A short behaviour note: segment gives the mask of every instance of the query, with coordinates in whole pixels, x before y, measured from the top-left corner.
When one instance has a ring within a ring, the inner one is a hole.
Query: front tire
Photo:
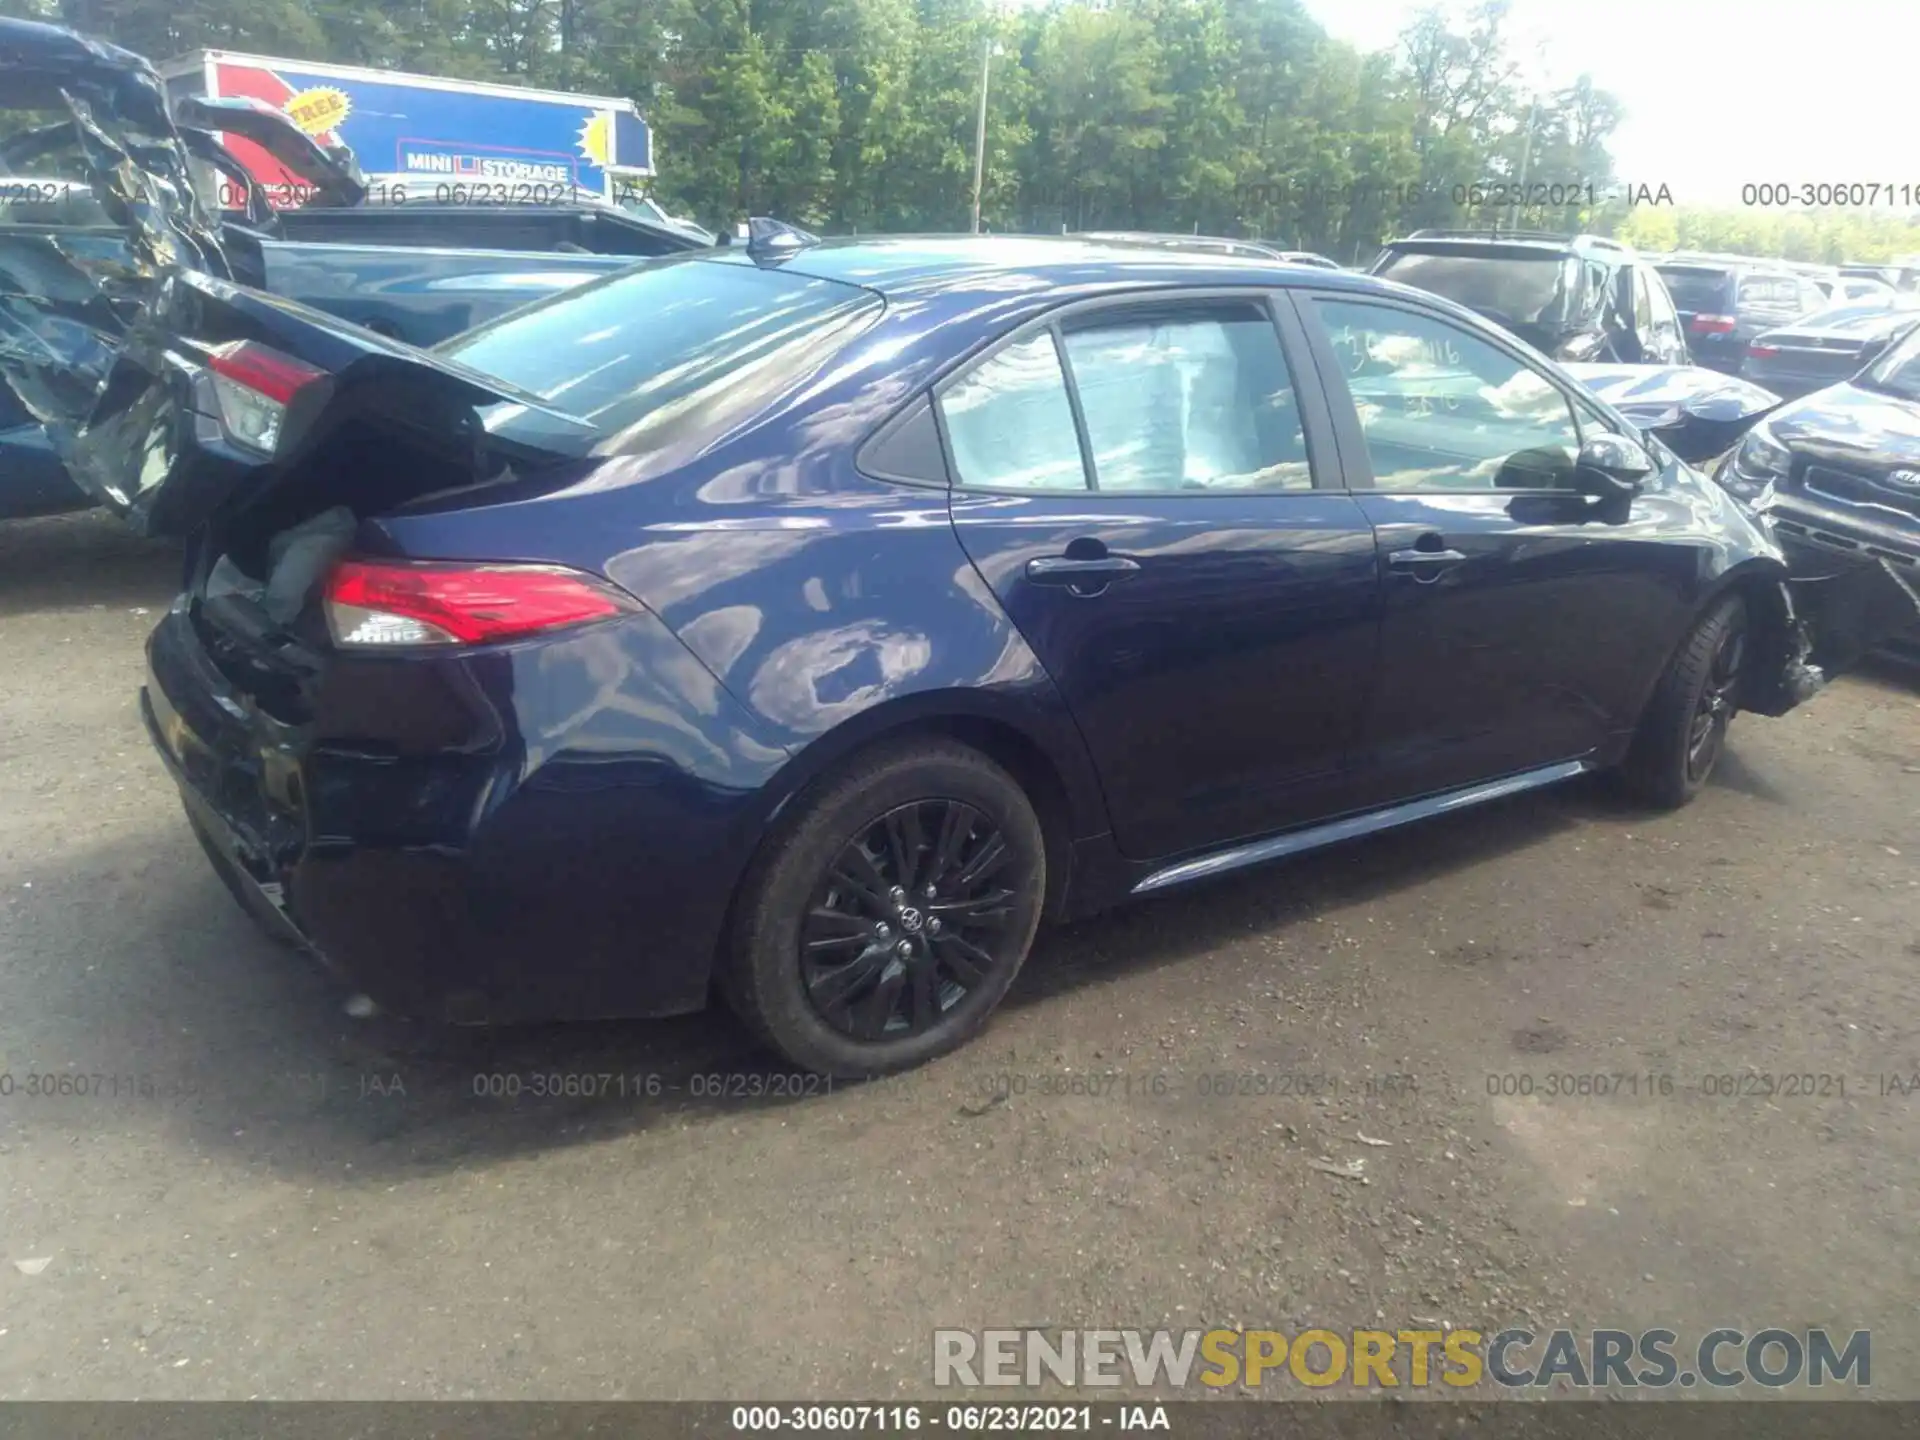
[[[793,1064],[836,1078],[863,1078],[914,1067],[960,1046],[979,1030],[1011,985],[1032,944],[1046,889],[1045,847],[1040,823],[1022,788],[996,763],[968,747],[940,739],[893,746],[857,760],[802,799],[764,849],[745,881],[720,981],[723,995],[746,1023]]]
[[[1719,601],[1698,621],[1669,664],[1648,705],[1620,773],[1628,788],[1640,800],[1665,810],[1688,804],[1706,782],[1725,749],[1727,733],[1737,710],[1748,633],[1747,610],[1740,596],[1728,596]]]

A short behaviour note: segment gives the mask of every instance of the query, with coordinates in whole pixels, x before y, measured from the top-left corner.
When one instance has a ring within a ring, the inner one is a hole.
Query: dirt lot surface
[[[930,1396],[933,1326],[1577,1326],[1873,1329],[1875,1392],[1920,1398],[1920,1096],[1882,1092],[1920,1070],[1920,679],[1893,669],[1848,680],[1785,721],[1743,718],[1718,783],[1686,812],[1648,817],[1588,784],[1519,799],[1047,934],[1006,1009],[972,1049],[905,1080],[788,1098],[712,1096],[706,1076],[768,1076],[768,1064],[722,1015],[658,1024],[456,1034],[346,1015],[336,982],[258,934],[207,868],[136,718],[141,641],[170,596],[175,558],[94,516],[0,528],[0,1076],[0,1395],[17,1398]],[[658,1077],[661,1094],[584,1100],[480,1097],[478,1089],[567,1074]],[[1638,1094],[1543,1098],[1555,1075],[1638,1076]],[[119,1095],[30,1096],[28,1076],[119,1076]],[[1756,1095],[1748,1076],[1812,1076],[1811,1094]],[[1362,1161],[1362,1182],[1313,1168]]]

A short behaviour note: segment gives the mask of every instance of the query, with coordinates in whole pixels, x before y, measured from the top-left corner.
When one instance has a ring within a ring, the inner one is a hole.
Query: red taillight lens
[[[593,577],[560,566],[345,560],[328,577],[323,601],[334,643],[351,648],[491,643],[630,613],[638,607],[630,597]]]
[[[1749,342],[1747,349],[1748,356],[1758,358],[1771,358],[1779,353],[1778,347],[1757,342]]]
[[[208,365],[213,371],[281,405],[286,405],[301,388],[324,376],[326,372],[266,346],[250,341],[236,341],[213,348]]]
[[[1732,316],[1703,314],[1696,314],[1689,323],[1689,330],[1694,333],[1722,334],[1731,332],[1737,324],[1736,318]]]
[[[277,449],[288,405],[303,388],[325,377],[326,372],[266,346],[250,341],[236,341],[213,348],[207,364],[213,375],[214,396],[228,437],[251,449],[270,455]]]

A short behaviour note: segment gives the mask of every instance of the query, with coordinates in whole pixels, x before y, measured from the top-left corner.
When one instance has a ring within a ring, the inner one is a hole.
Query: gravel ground
[[[700,1077],[769,1071],[724,1015],[653,1024],[455,1034],[347,1016],[337,984],[260,935],[232,904],[194,844],[135,713],[141,642],[171,591],[175,557],[94,516],[0,526],[0,1072],[15,1077],[0,1114],[0,1396],[16,1398],[706,1398],[931,1395],[931,1328],[1010,1326],[1597,1326],[1873,1328],[1875,1393],[1918,1398],[1920,1095],[1883,1094],[1883,1077],[1920,1073],[1920,680],[1896,669],[1848,679],[1787,720],[1742,719],[1718,782],[1684,813],[1648,817],[1589,784],[1518,799],[1047,934],[1002,1015],[970,1050],[903,1080],[792,1097],[713,1097]],[[660,1096],[555,1101],[478,1097],[474,1076],[658,1076]],[[1846,1094],[1721,1098],[1714,1076],[1844,1076]],[[1638,1097],[1504,1095],[1570,1073],[1648,1076]],[[26,1075],[125,1076],[133,1094],[45,1098],[22,1093]],[[1312,1168],[1363,1160],[1364,1183]],[[1065,1075],[1111,1077],[1076,1095]]]

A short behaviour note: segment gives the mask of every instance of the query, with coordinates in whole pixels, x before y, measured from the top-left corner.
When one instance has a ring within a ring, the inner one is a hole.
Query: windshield
[[[1569,301],[1577,286],[1577,263],[1547,250],[1536,254],[1440,254],[1400,251],[1389,256],[1376,270],[1376,274],[1435,293],[1497,318],[1530,325],[1559,325],[1577,308]]]
[[[1662,265],[1656,268],[1665,281],[1677,309],[1690,313],[1719,312],[1728,307],[1733,276],[1729,270],[1707,267]]]
[[[587,420],[608,437],[597,449],[615,454],[664,442],[685,423],[712,434],[809,375],[884,308],[880,296],[859,287],[743,264],[678,255],[647,262],[538,302],[436,347],[437,353],[542,397],[555,408]]]
[[[1909,400],[1920,401],[1920,325],[1912,329],[1877,362],[1853,382]]]

